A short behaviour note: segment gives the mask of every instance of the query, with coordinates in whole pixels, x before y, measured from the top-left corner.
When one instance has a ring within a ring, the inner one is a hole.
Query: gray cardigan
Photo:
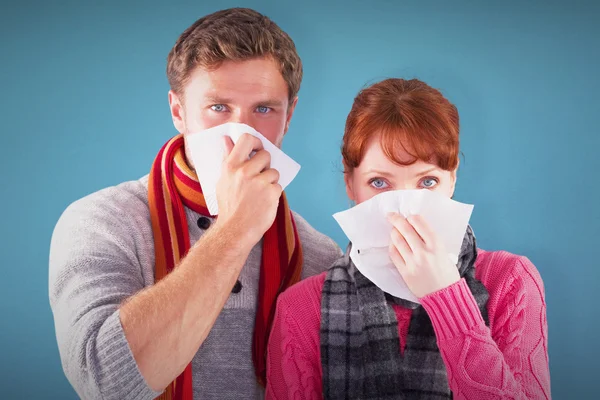
[[[49,289],[50,303],[54,317],[57,341],[64,372],[79,396],[85,399],[152,399],[160,394],[150,389],[138,370],[120,323],[118,307],[126,298],[154,283],[154,244],[147,198],[148,175],[140,179],[104,189],[76,201],[67,208],[59,219],[52,236],[49,264]],[[192,360],[194,397],[206,399],[264,398],[264,392],[256,383],[252,364],[251,347],[257,296],[262,243],[258,243],[252,250],[240,275],[241,291],[231,294],[210,333]],[[343,253],[333,240],[313,229],[303,218],[293,213],[302,244],[304,259],[303,278],[317,274],[327,269]],[[190,209],[186,209],[191,244],[200,238],[210,223]]]

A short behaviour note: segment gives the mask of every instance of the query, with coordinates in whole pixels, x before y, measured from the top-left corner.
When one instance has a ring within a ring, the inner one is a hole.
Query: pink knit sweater
[[[546,307],[542,279],[533,264],[525,257],[516,256],[506,252],[488,252],[479,250],[476,266],[476,276],[486,287],[490,295],[488,306],[490,328],[486,326],[473,297],[464,279],[447,288],[420,299],[432,321],[440,351],[447,369],[449,384],[455,399],[550,399],[550,382],[547,341]],[[322,372],[320,354],[321,293],[326,272],[302,281],[289,289],[279,297],[274,324],[268,347],[266,399],[322,399]],[[397,316],[401,350],[404,350],[412,310],[393,306]]]

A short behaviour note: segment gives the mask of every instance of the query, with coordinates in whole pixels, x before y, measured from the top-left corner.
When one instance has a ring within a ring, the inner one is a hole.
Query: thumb
[[[227,158],[233,149],[234,148],[234,144],[231,138],[231,137],[223,135],[223,143],[225,152],[224,153],[224,160]]]

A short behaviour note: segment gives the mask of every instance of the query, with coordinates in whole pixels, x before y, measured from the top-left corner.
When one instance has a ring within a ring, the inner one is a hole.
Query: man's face
[[[246,124],[254,128],[279,148],[288,129],[297,98],[290,105],[287,85],[276,63],[270,58],[259,58],[240,62],[225,61],[217,69],[209,70],[198,68],[192,73],[183,93],[183,101],[173,92],[169,91],[169,100],[173,121],[177,130],[185,135],[209,128],[228,122],[237,122]]]

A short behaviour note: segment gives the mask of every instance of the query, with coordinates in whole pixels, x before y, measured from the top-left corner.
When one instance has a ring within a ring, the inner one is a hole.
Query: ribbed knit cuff
[[[461,280],[446,288],[426,296],[420,299],[421,303],[427,312],[432,322],[438,340],[450,339],[471,330],[477,326],[485,327],[485,323],[475,300],[465,280]]]
[[[99,332],[96,343],[98,356],[97,377],[101,393],[105,399],[152,399],[163,393],[152,390],[145,381],[139,370],[127,341],[121,325],[118,310],[106,319]]]

